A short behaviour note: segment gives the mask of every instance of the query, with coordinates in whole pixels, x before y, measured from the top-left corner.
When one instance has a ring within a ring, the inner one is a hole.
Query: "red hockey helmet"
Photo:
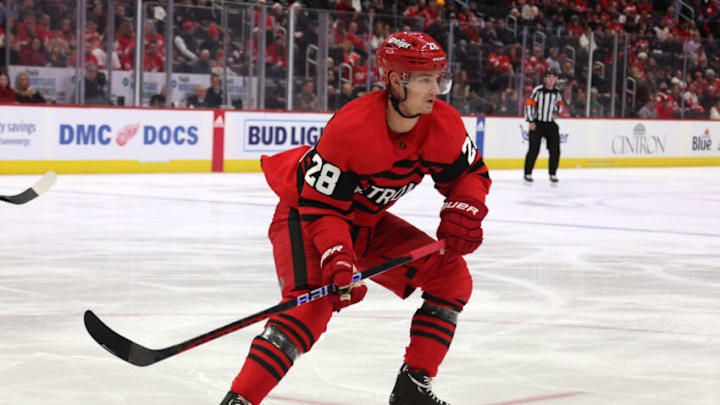
[[[449,91],[452,83],[447,73],[447,58],[446,54],[437,42],[427,34],[420,32],[401,32],[392,34],[385,39],[378,50],[378,64],[382,82],[385,86],[389,88],[389,73],[394,72],[404,74],[415,71],[437,71],[443,74],[438,83],[442,95]],[[403,75],[403,81],[407,81],[407,75]]]

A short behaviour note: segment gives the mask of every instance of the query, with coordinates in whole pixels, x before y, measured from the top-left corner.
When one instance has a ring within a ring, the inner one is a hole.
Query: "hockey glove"
[[[334,310],[338,311],[343,308],[360,301],[364,298],[367,292],[367,287],[363,281],[352,283],[352,279],[353,273],[357,272],[354,264],[355,260],[354,253],[351,247],[341,244],[330,248],[323,253],[320,264],[322,271],[322,275],[324,284],[332,283],[339,288],[336,294],[331,294],[328,298],[332,304]]]
[[[469,197],[458,197],[460,198],[446,199],[444,204],[440,213],[441,221],[437,231],[437,235],[438,239],[445,239],[446,243],[446,251],[445,255],[450,257],[465,255],[473,252],[480,246],[483,240],[483,231],[481,227],[481,222],[487,214],[488,210],[484,203],[476,199]]]

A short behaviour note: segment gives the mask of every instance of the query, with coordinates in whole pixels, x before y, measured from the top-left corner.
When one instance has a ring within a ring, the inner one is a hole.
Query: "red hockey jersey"
[[[491,183],[487,168],[474,144],[467,134],[459,113],[443,101],[436,100],[431,114],[421,115],[415,127],[409,133],[395,134],[388,128],[386,120],[388,94],[385,90],[371,93],[347,104],[330,119],[315,147],[304,146],[261,159],[263,171],[270,186],[280,198],[299,210],[304,232],[311,237],[320,253],[339,243],[352,245],[351,226],[373,227],[394,201],[407,194],[429,173],[435,183],[435,188],[448,198],[471,197],[484,202]]]

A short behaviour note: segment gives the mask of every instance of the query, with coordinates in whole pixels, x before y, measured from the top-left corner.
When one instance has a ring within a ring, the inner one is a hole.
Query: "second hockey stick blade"
[[[134,342],[122,336],[110,328],[91,311],[87,310],[84,315],[84,323],[88,332],[95,341],[115,356],[127,362],[137,366],[147,366],[168,358],[250,325],[261,321],[272,315],[322,298],[333,292],[336,287],[330,284],[311,291],[292,300],[285,301],[259,312],[178,344],[161,349],[150,349]],[[354,275],[353,281],[360,281],[382,273],[444,249],[444,241],[440,240],[408,252],[406,255],[394,258]]]
[[[11,196],[4,196],[0,195],[0,201],[3,201],[18,205],[27,203],[27,202],[31,201],[48,190],[55,182],[57,178],[56,174],[52,171],[48,171],[32,186],[19,194]]]

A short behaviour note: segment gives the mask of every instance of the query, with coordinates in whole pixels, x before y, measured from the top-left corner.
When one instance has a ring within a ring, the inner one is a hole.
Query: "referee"
[[[550,181],[553,186],[557,185],[558,181],[556,174],[559,163],[560,153],[560,146],[559,127],[554,121],[554,117],[559,111],[563,103],[560,91],[554,87],[558,77],[554,69],[547,69],[544,78],[544,83],[534,88],[530,96],[526,101],[525,118],[529,125],[529,145],[524,164],[524,179],[528,185],[533,184],[532,172],[540,149],[541,139],[545,137],[549,156],[549,175]]]

